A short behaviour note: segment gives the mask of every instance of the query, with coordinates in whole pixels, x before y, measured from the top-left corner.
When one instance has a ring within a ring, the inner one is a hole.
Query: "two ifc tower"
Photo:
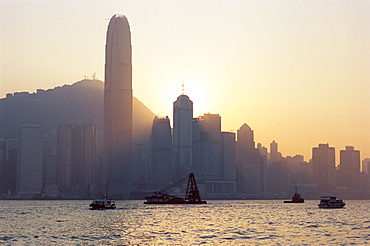
[[[130,188],[132,181],[131,169],[132,157],[132,121],[133,117],[132,108],[132,53],[130,28],[127,18],[122,15],[114,15],[110,20],[108,27],[106,41],[105,77],[104,100],[104,158],[103,181],[107,186],[106,189],[112,194],[122,194],[127,192]]]

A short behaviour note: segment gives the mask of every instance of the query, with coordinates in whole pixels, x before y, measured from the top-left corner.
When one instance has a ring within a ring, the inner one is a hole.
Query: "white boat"
[[[319,208],[342,208],[346,205],[345,204],[342,199],[337,199],[336,197],[332,196],[323,196],[325,197],[321,197],[320,203],[318,204]]]
[[[99,209],[115,209],[116,207],[115,202],[113,200],[106,198],[108,197],[103,196],[102,197],[95,199],[90,205],[90,209],[94,210]]]

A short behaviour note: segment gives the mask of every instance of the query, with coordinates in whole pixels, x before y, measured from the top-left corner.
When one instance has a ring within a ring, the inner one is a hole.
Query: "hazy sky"
[[[133,51],[133,94],[157,115],[172,117],[172,103],[181,92],[181,83],[185,80],[185,92],[194,103],[194,117],[208,112],[221,114],[222,118],[222,129],[236,131],[246,122],[254,131],[256,143],[261,143],[268,148],[273,139],[279,144],[279,150],[284,155],[304,154],[306,161],[311,157],[312,148],[320,143],[327,143],[336,148],[337,155],[347,144],[361,150],[361,160],[370,156],[370,2],[366,0],[305,0],[278,0],[274,1],[260,0],[201,0],[175,1],[171,0],[101,1],[46,0],[40,1],[0,0],[0,99],[10,92],[23,91],[34,91],[39,88],[47,89],[66,84],[71,84],[95,73],[98,79],[104,80],[105,42],[108,21],[115,13],[127,15],[131,28]]]

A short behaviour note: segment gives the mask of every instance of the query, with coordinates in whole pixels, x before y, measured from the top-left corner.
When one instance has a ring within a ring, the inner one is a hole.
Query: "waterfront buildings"
[[[126,17],[121,15],[114,15],[110,20],[108,27],[106,41],[105,79],[104,96],[104,174],[103,181],[109,186],[108,188],[111,194],[120,194],[125,193],[130,190],[132,179],[132,55],[130,26]]]

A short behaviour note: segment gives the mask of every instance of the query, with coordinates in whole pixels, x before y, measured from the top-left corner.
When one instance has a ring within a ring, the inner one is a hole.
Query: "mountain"
[[[97,80],[83,80],[70,85],[66,85],[47,90],[39,90],[35,93],[19,92],[12,94],[8,94],[6,98],[0,99],[0,137],[7,139],[8,138],[17,137],[18,130],[21,125],[26,124],[40,125],[46,133],[57,129],[58,124],[77,124],[90,123],[96,126],[99,134],[103,132],[103,109],[104,87],[104,82]],[[144,104],[134,97],[133,100],[133,133],[135,142],[141,142],[149,137],[154,115]]]

